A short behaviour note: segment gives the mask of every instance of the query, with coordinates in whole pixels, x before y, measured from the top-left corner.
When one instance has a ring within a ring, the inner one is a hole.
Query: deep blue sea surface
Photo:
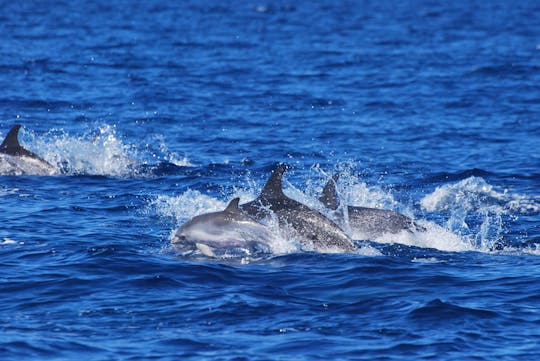
[[[20,142],[59,169],[60,176],[15,175],[0,167],[0,359],[191,360],[535,360],[540,354],[540,3],[535,1],[274,1],[0,1],[0,134],[3,139],[13,124],[22,123]],[[254,199],[278,161],[292,166],[285,176],[285,193],[317,209],[320,190],[332,172],[340,171],[339,196],[349,204],[389,209],[408,215],[429,229],[423,237],[388,236],[369,242],[374,251],[355,254],[318,254],[291,247],[266,257],[214,259],[198,255],[179,255],[171,246],[171,237],[181,224],[197,214],[220,210],[236,195],[244,202]]]

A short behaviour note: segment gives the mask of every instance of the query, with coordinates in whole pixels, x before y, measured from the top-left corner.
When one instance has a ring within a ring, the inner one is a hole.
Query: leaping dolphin
[[[253,201],[240,205],[240,209],[247,213],[256,220],[261,221],[274,213],[281,227],[291,231],[293,237],[308,248],[318,252],[331,253],[329,252],[350,253],[355,253],[357,250],[351,238],[340,228],[336,224],[319,212],[299,202],[288,197],[283,193],[282,186],[282,177],[287,168],[286,164],[280,164],[273,172],[267,182],[258,198]]]
[[[41,175],[50,175],[57,174],[58,170],[49,163],[34,153],[22,147],[18,140],[18,136],[21,125],[16,123],[11,129],[0,146],[0,174],[14,174],[18,175],[22,174]]]
[[[215,212],[198,215],[181,226],[172,240],[172,242],[176,249],[181,252],[190,252],[197,249],[203,254],[209,257],[218,257],[230,252],[239,252],[246,255],[251,255],[255,253],[269,253],[271,244],[274,236],[267,228],[244,213],[238,207],[240,198],[235,198],[228,205],[224,211]]]
[[[390,210],[352,206],[347,206],[348,220],[348,224],[355,239],[367,239],[372,240],[388,233],[393,234],[403,231],[426,231],[423,227],[416,224],[413,220],[406,216]],[[336,184],[340,174],[336,173],[326,184],[319,199],[324,206],[331,210],[337,210],[340,204],[338,195],[336,189]]]

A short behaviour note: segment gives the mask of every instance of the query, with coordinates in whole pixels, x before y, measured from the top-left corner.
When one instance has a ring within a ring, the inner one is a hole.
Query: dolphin
[[[218,257],[233,252],[238,251],[243,254],[250,255],[254,253],[269,253],[274,236],[269,229],[247,215],[238,208],[240,198],[234,198],[223,211],[208,213],[197,216],[183,224],[172,239],[172,242],[176,249],[184,253],[193,251],[197,249],[203,254],[209,257]]]
[[[425,231],[425,228],[416,224],[413,220],[406,216],[394,211],[382,209],[352,206],[346,206],[346,210],[348,215],[348,224],[355,239],[368,239],[372,240],[388,233],[395,234],[404,231]],[[319,199],[322,204],[329,210],[338,210],[340,204],[338,195],[336,189],[336,184],[340,174],[335,173],[326,184]]]
[[[314,210],[303,204],[286,196],[282,189],[282,177],[288,166],[282,163],[273,172],[257,199],[239,206],[240,209],[258,221],[262,221],[275,215],[280,226],[291,232],[291,235],[303,245],[312,250],[325,253],[355,253],[357,250],[351,238],[337,225],[318,211]]]
[[[58,170],[49,163],[34,153],[22,147],[18,140],[18,136],[21,125],[16,123],[11,129],[0,146],[0,174],[14,174],[18,175],[22,174],[41,175],[50,175],[57,174]]]

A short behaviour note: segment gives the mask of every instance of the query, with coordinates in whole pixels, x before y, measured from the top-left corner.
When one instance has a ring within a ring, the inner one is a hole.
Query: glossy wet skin
[[[235,198],[224,211],[214,212],[200,215],[195,217],[181,226],[181,227],[173,238],[172,243],[183,250],[199,248],[201,244],[214,249],[241,248],[250,248],[254,247],[267,248],[271,241],[273,236],[271,232],[265,227],[243,213],[238,208],[238,198]]]
[[[319,212],[308,207],[295,200],[288,197],[282,192],[282,175],[288,167],[281,163],[271,176],[257,200],[241,205],[240,208],[255,219],[260,220],[271,215],[270,211],[274,213],[278,219],[280,226],[287,228],[298,241],[318,252],[339,252],[354,253],[356,249],[351,239],[334,223]]]
[[[371,239],[376,238],[388,233],[394,234],[403,231],[423,231],[423,227],[416,225],[412,219],[395,211],[365,207],[347,206],[347,215],[348,225],[355,239]],[[340,202],[336,187],[339,176],[336,172],[324,187],[321,197],[319,199],[328,209],[337,210],[339,206]]]

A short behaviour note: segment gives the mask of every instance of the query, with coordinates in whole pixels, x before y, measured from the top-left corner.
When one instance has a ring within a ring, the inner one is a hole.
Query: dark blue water
[[[132,1],[0,2],[0,132],[3,138],[14,123],[22,123],[21,143],[62,170],[59,176],[0,175],[0,359],[5,360],[38,359],[132,360],[165,359],[276,360],[347,359],[532,360],[540,353],[540,18],[537,1],[500,1],[408,2],[194,2]],[[356,255],[318,254],[286,249],[270,258],[220,260],[176,254],[170,245],[171,234],[186,220],[199,213],[222,209],[235,195],[247,201],[255,197],[277,161],[293,166],[286,176],[286,194],[314,207],[325,180],[335,170],[341,171],[340,195],[348,203],[397,210],[428,226],[429,232],[421,239],[394,236],[369,243],[377,252]]]

